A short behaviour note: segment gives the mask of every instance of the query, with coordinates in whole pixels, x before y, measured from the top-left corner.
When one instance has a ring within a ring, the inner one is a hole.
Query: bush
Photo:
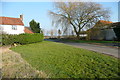
[[[26,44],[38,42],[43,41],[43,34],[35,33],[33,34],[27,34],[13,35],[3,34],[2,37],[2,45],[7,45],[15,43],[22,44]]]
[[[116,35],[118,40],[120,40],[120,28],[118,27],[117,27],[113,28],[113,29]]]

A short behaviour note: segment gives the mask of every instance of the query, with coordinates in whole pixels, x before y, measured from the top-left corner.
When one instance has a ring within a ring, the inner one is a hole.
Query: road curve
[[[83,43],[77,43],[65,42],[67,43],[63,43],[66,44],[71,45],[78,48],[81,48],[93,51],[106,54],[109,55],[119,58],[120,58],[119,52],[120,54],[120,49],[110,47],[98,45],[91,44]]]

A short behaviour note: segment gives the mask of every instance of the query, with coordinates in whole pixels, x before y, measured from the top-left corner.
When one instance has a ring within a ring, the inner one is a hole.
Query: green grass
[[[17,52],[20,53],[25,60],[38,70],[43,71],[51,78],[115,78],[119,77],[118,72],[118,59],[113,57],[109,56],[94,52],[83,49],[77,48],[60,43],[58,43],[45,41],[43,42],[37,43],[24,45],[13,48],[11,48],[12,50]]]

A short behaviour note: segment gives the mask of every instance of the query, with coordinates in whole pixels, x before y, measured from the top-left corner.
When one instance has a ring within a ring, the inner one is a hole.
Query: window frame
[[[12,30],[17,30],[17,26],[16,25],[12,25]]]

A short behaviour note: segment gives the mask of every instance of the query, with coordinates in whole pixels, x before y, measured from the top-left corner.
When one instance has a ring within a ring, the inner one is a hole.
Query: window
[[[12,30],[17,30],[17,26],[13,25],[12,26]]]

